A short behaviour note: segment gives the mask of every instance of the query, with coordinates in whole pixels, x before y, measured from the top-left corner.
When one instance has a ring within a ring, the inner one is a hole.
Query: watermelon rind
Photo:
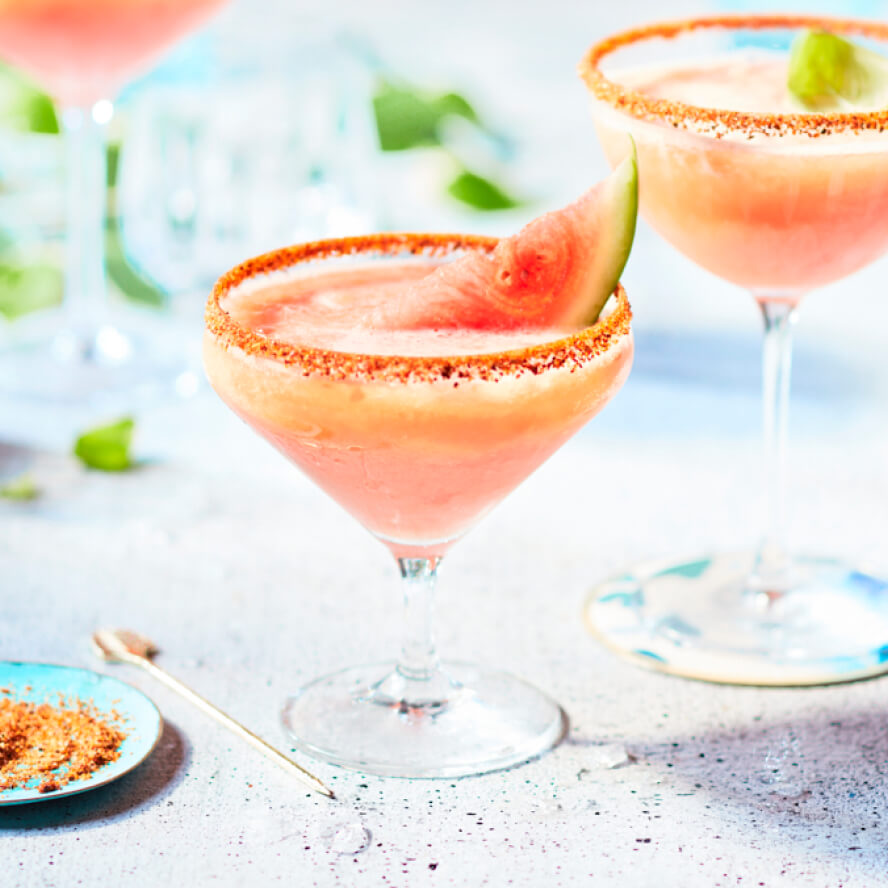
[[[578,294],[574,306],[567,306],[564,318],[564,326],[580,328],[594,324],[617,286],[630,254],[635,236],[638,208],[638,159],[634,141],[627,135],[629,150],[626,156],[599,186],[600,191],[595,205],[597,212],[597,236],[594,243],[594,254],[587,259],[593,266],[589,273],[589,287]]]

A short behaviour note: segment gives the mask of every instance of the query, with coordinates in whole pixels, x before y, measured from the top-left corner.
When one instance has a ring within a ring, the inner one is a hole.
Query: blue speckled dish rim
[[[151,737],[144,741],[144,749],[138,749],[132,753],[132,760],[121,765],[120,758],[103,766],[89,778],[75,781],[54,792],[42,793],[35,787],[0,790],[0,807],[50,801],[77,795],[106,785],[128,774],[146,760],[156,748],[163,730],[163,718],[156,704],[143,692],[119,679],[87,668],[60,664],[24,661],[0,661],[0,687],[5,687],[4,669],[18,667],[62,672],[91,678],[97,686],[112,686],[121,692],[113,700],[121,699],[113,705],[125,718],[125,724],[129,732],[120,749],[126,751],[127,744],[133,742],[131,738],[133,728],[142,729],[146,723],[144,715],[137,721],[126,705],[126,696],[138,700],[153,717],[156,727]],[[55,687],[48,690],[38,702],[43,702],[53,693],[70,694],[64,687]],[[37,702],[37,697],[16,688],[16,699]],[[100,705],[96,704],[101,711],[106,711]]]

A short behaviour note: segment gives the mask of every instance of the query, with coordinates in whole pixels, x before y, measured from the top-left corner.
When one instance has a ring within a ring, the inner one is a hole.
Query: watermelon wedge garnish
[[[390,329],[499,329],[543,328],[562,330],[581,329],[594,323],[615,288],[630,253],[636,225],[638,198],[638,178],[635,146],[632,142],[629,155],[604,179],[567,207],[538,217],[513,236],[502,239],[490,254],[474,252],[441,266],[406,289],[400,298],[376,308],[372,323]]]

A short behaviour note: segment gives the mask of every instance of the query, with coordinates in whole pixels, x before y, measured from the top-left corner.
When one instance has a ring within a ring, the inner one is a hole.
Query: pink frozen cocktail
[[[438,662],[431,627],[431,592],[440,558],[465,533],[607,403],[627,379],[633,354],[629,304],[617,279],[628,254],[635,225],[636,179],[634,156],[629,158],[601,185],[572,206],[534,221],[517,235],[503,240],[457,235],[384,234],[301,245],[247,261],[222,277],[208,305],[204,353],[206,371],[219,396],[241,417],[367,527],[396,557],[405,585],[405,638],[398,664],[351,668],[308,684],[286,705],[283,721],[303,750],[337,763],[381,774],[431,777],[476,773],[517,763],[550,747],[564,734],[564,715],[552,700],[518,679],[492,670]]]
[[[780,685],[819,684],[874,675],[888,670],[888,582],[829,558],[792,555],[784,545],[784,483],[792,328],[801,298],[811,290],[846,277],[886,253],[888,241],[888,25],[797,16],[730,16],[650,25],[610,37],[591,48],[581,64],[581,74],[592,94],[594,120],[607,157],[615,163],[629,134],[638,151],[640,210],[653,227],[686,256],[723,279],[745,288],[756,299],[765,322],[764,381],[767,523],[763,542],[756,552],[708,555],[640,567],[600,586],[586,610],[589,627],[613,648],[652,668],[719,682]]]

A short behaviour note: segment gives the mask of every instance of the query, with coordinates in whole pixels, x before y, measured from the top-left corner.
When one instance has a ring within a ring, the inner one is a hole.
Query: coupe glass
[[[165,369],[158,366],[162,357],[147,344],[117,327],[112,318],[107,297],[104,266],[106,163],[104,129],[114,112],[110,100],[121,85],[141,71],[172,42],[194,28],[221,4],[222,0],[4,0],[0,5],[0,56],[32,76],[58,102],[66,152],[67,193],[66,198],[67,235],[63,318],[47,350],[30,348],[6,354],[1,364],[4,387],[16,395],[33,396],[70,403],[87,402],[110,392],[136,392],[157,386],[155,375],[173,371],[168,383],[183,369],[181,356]]]
[[[837,560],[789,554],[784,544],[784,487],[792,330],[802,297],[810,290],[845,277],[884,254],[888,240],[888,112],[763,114],[754,110],[705,108],[647,96],[627,85],[642,67],[679,62],[684,66],[733,53],[786,51],[801,28],[848,34],[885,52],[887,25],[794,16],[716,18],[653,25],[616,35],[591,48],[580,71],[593,95],[594,119],[606,155],[616,163],[627,133],[635,140],[639,158],[641,212],[653,227],[694,262],[749,291],[761,309],[765,330],[763,371],[767,520],[763,541],[756,552],[724,554],[638,567],[601,585],[587,604],[587,624],[607,645],[649,667],[695,678],[738,684],[791,685],[820,684],[871,676],[888,670],[888,583]]]
[[[471,250],[492,251],[495,239],[465,236],[393,234],[323,241],[273,252],[238,266],[219,281],[209,301],[203,360],[213,387],[230,408],[285,455],[390,549],[403,579],[404,630],[400,658],[393,663],[348,668],[303,687],[285,706],[282,720],[297,746],[311,755],[370,773],[408,777],[445,777],[479,773],[519,763],[552,747],[564,734],[567,719],[556,702],[516,677],[481,666],[438,662],[432,619],[433,591],[440,560],[460,537],[602,408],[624,383],[633,355],[629,305],[621,287],[616,290],[607,313],[597,324],[568,337],[523,348],[494,354],[423,357],[335,352],[278,342],[238,324],[225,308],[232,291],[355,267],[448,262]]]

